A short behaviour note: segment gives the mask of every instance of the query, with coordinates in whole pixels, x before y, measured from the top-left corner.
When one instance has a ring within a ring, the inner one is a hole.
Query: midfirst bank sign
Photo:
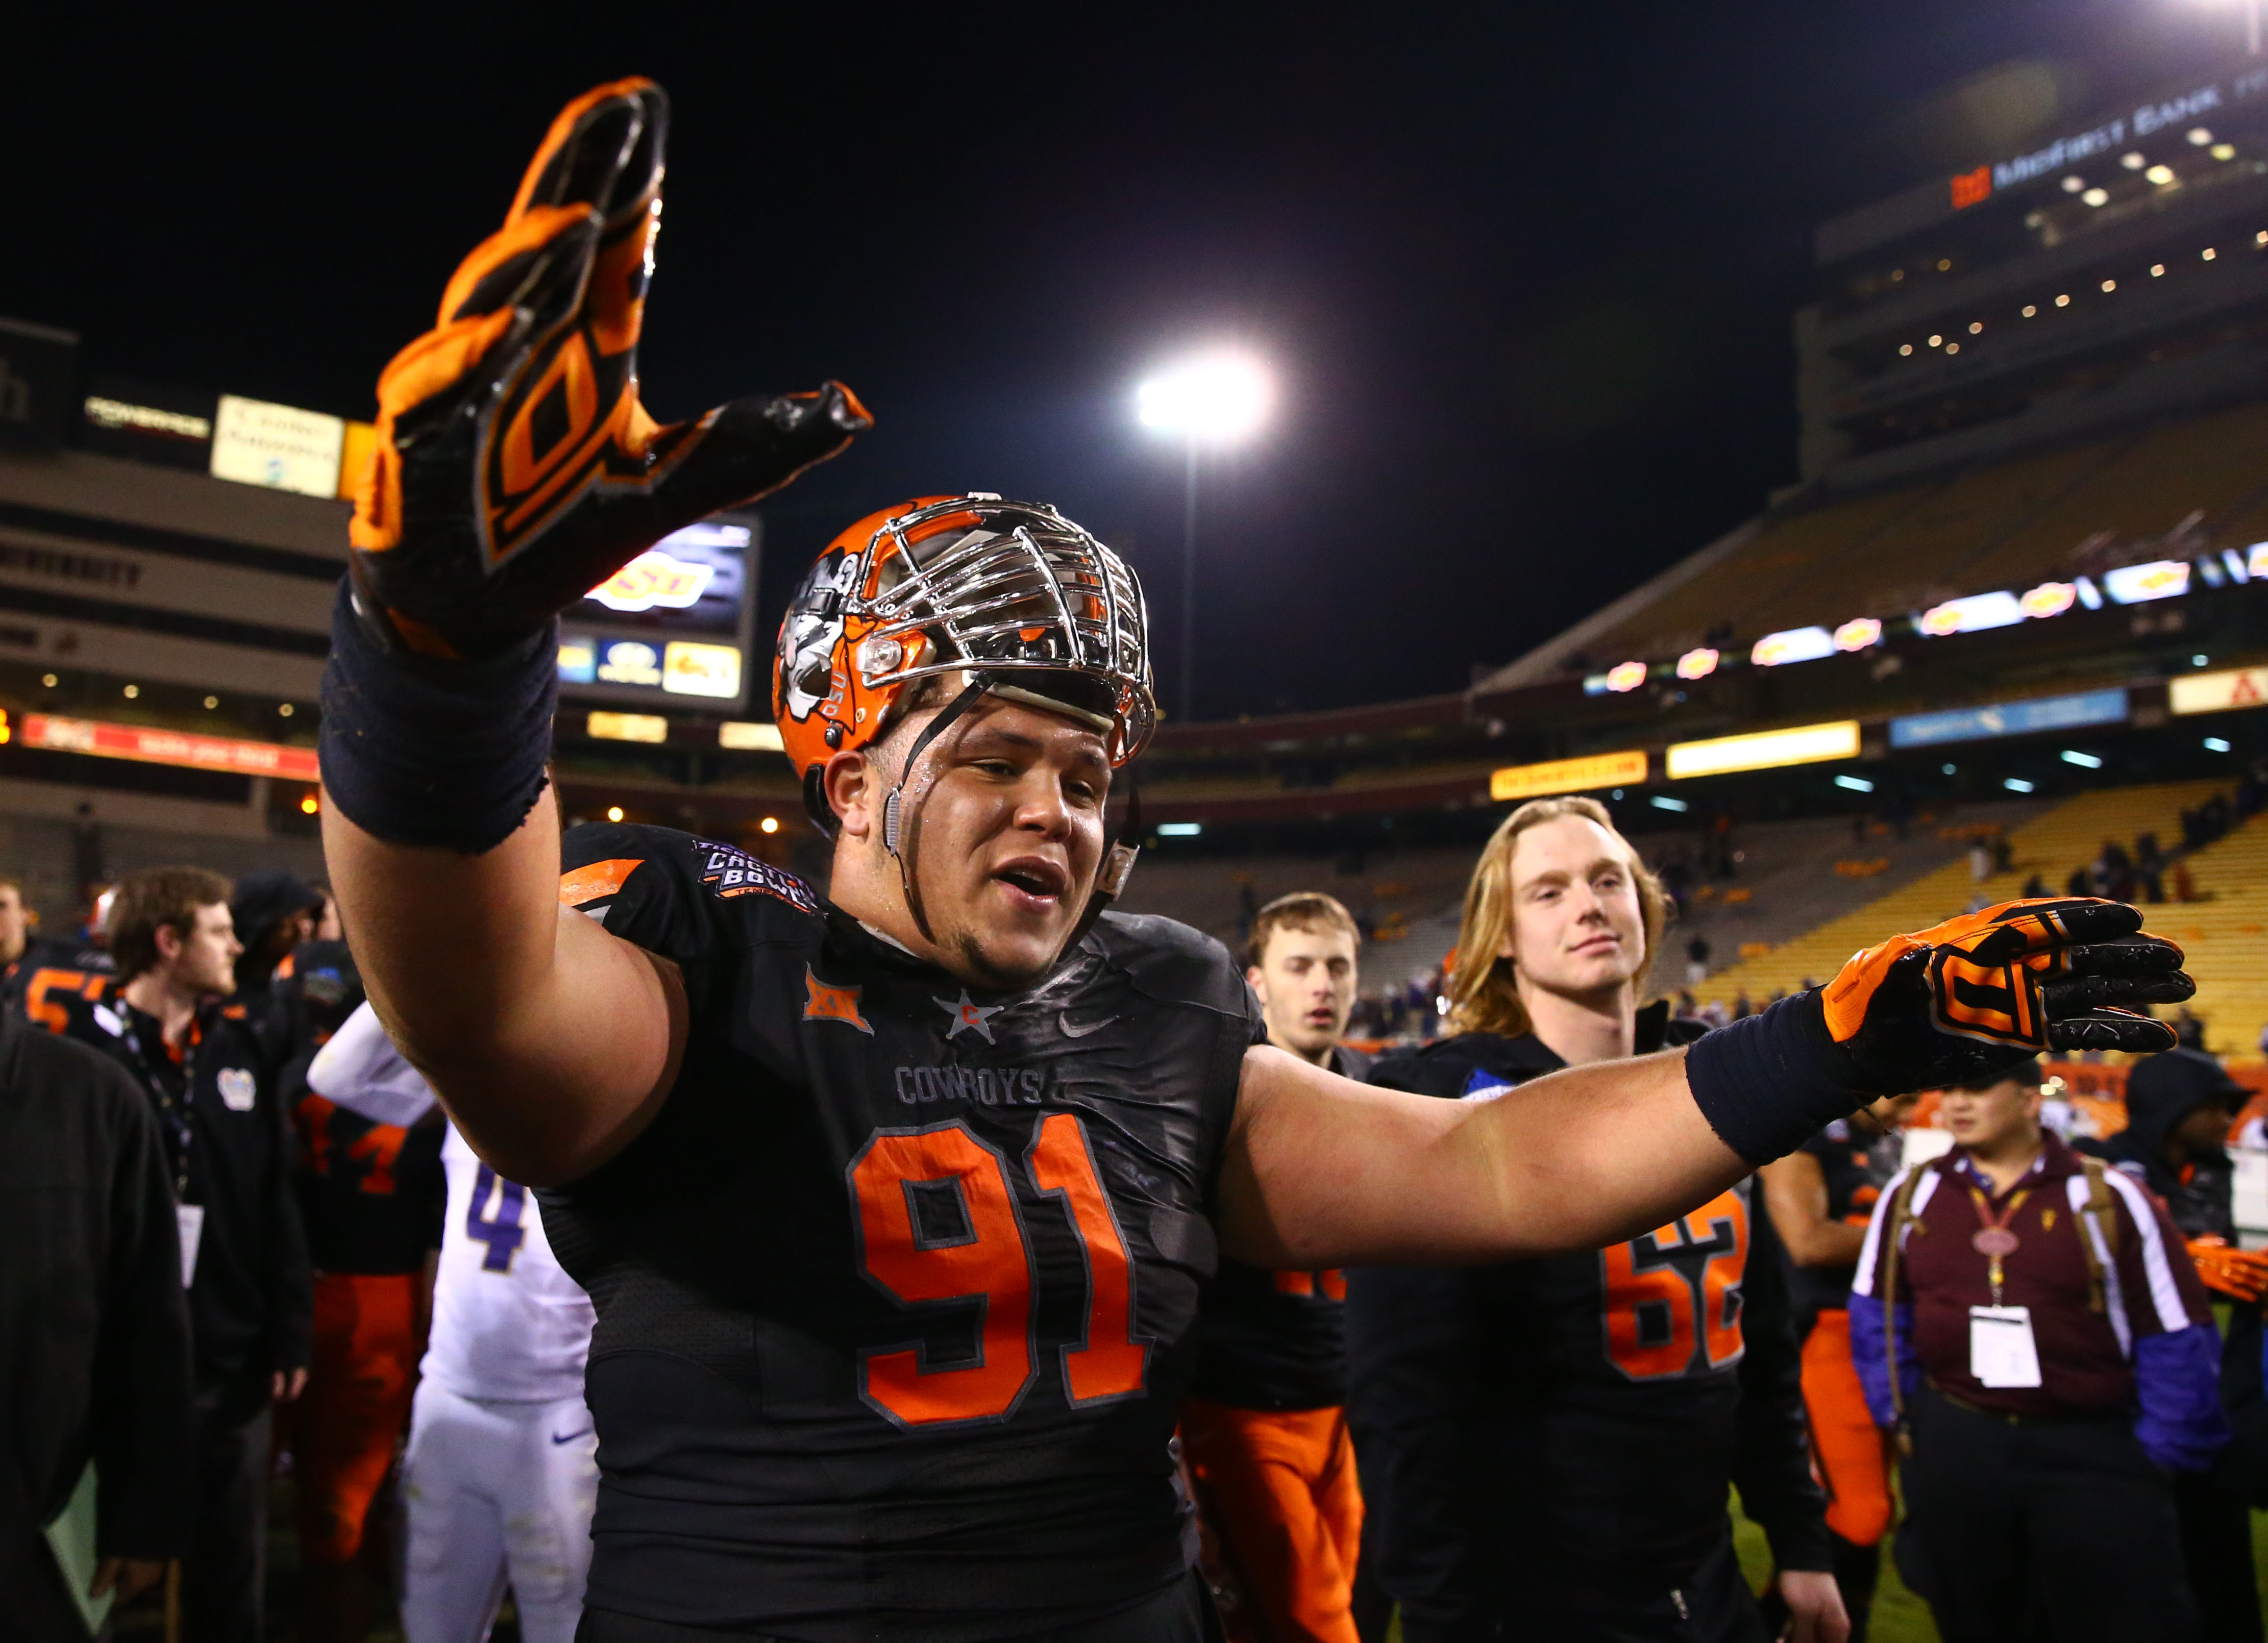
[[[1957,209],[1977,204],[1997,192],[2053,173],[2167,129],[2183,130],[2218,111],[2268,93],[2268,69],[2258,69],[2225,81],[2199,85],[2167,99],[2144,103],[2092,129],[2062,136],[2035,151],[1979,166],[1950,179],[1951,203]]]

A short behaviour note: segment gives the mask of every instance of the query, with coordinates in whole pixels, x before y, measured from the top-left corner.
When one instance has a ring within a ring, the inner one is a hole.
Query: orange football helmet
[[[1157,720],[1144,601],[1138,578],[1115,552],[1051,507],[978,494],[918,498],[866,516],[838,534],[821,554],[792,598],[777,636],[772,704],[785,751],[809,787],[833,752],[868,745],[887,732],[906,687],[925,677],[953,674],[986,674],[991,692],[1078,718],[1105,734],[1112,764],[1123,766],[1146,745]]]
[[[885,807],[883,842],[899,860],[910,911],[927,934],[913,858],[918,842],[920,797],[907,798],[905,781],[932,740],[984,695],[996,695],[1069,717],[1101,733],[1111,764],[1123,767],[1146,746],[1157,721],[1144,600],[1137,577],[1110,549],[1050,506],[1007,501],[994,493],[918,498],[869,515],[835,537],[792,597],[777,637],[773,682],[774,718],[802,781],[804,803],[814,823],[831,836],[836,820],[823,792],[822,772],[834,752],[871,745],[890,730],[910,684],[951,674],[958,693],[910,749]],[[1090,901],[1089,920],[1121,888],[1137,851],[1122,842],[1108,847]]]

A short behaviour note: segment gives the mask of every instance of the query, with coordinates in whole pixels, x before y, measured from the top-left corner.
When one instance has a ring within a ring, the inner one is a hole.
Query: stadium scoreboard
[[[752,511],[721,513],[674,533],[642,553],[563,614],[557,664],[563,696],[587,700],[739,712],[747,701],[755,590],[761,549],[761,520]]]

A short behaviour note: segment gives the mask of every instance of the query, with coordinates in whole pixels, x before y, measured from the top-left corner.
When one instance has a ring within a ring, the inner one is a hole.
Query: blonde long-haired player
[[[1797,1637],[1840,1642],[1846,1625],[1830,1569],[1821,1495],[1808,1471],[1785,1277],[1747,1180],[1686,1216],[1606,1249],[1468,1270],[1372,1267],[1349,1274],[1350,1398],[1381,1581],[1399,1603],[1408,1643],[1501,1627],[1505,1635],[1759,1642],[1767,1635],[1733,1551],[1726,1501],[1731,1482],[1770,1537]],[[1663,1048],[1668,1011],[1639,1005],[1668,910],[1662,889],[1597,801],[1564,797],[1527,803],[1507,817],[1484,849],[1469,885],[1448,990],[1450,1037],[1381,1062],[1373,1082],[1451,1100],[1518,1101],[1520,1085],[1565,1066],[1613,1060]],[[1649,1144],[1638,1125],[1619,1144]]]

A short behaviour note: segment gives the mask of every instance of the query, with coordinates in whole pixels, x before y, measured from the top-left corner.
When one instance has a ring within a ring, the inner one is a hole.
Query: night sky
[[[1204,6],[850,8],[616,7],[566,27],[567,7],[261,8],[256,23],[204,8],[47,7],[39,25],[11,18],[0,313],[77,329],[93,368],[366,417],[377,371],[425,325],[454,261],[499,223],[527,155],[559,103],[600,79],[646,72],[674,96],[670,182],[642,367],[647,405],[666,420],[745,392],[850,381],[880,424],[849,454],[771,501],[762,633],[803,563],[843,523],[910,493],[981,489],[1056,503],[1128,553],[1152,593],[1162,682],[1177,676],[1180,458],[1132,423],[1131,385],[1188,343],[1233,339],[1276,363],[1285,401],[1268,435],[1206,468],[1201,507],[1199,716],[1326,706],[1460,689],[1747,516],[1795,475],[1790,312],[1810,294],[1812,224],[2025,136],[2242,45],[2237,11],[2183,0],[1342,6],[1217,4]],[[2048,67],[1948,99],[1959,82],[2019,59]]]

